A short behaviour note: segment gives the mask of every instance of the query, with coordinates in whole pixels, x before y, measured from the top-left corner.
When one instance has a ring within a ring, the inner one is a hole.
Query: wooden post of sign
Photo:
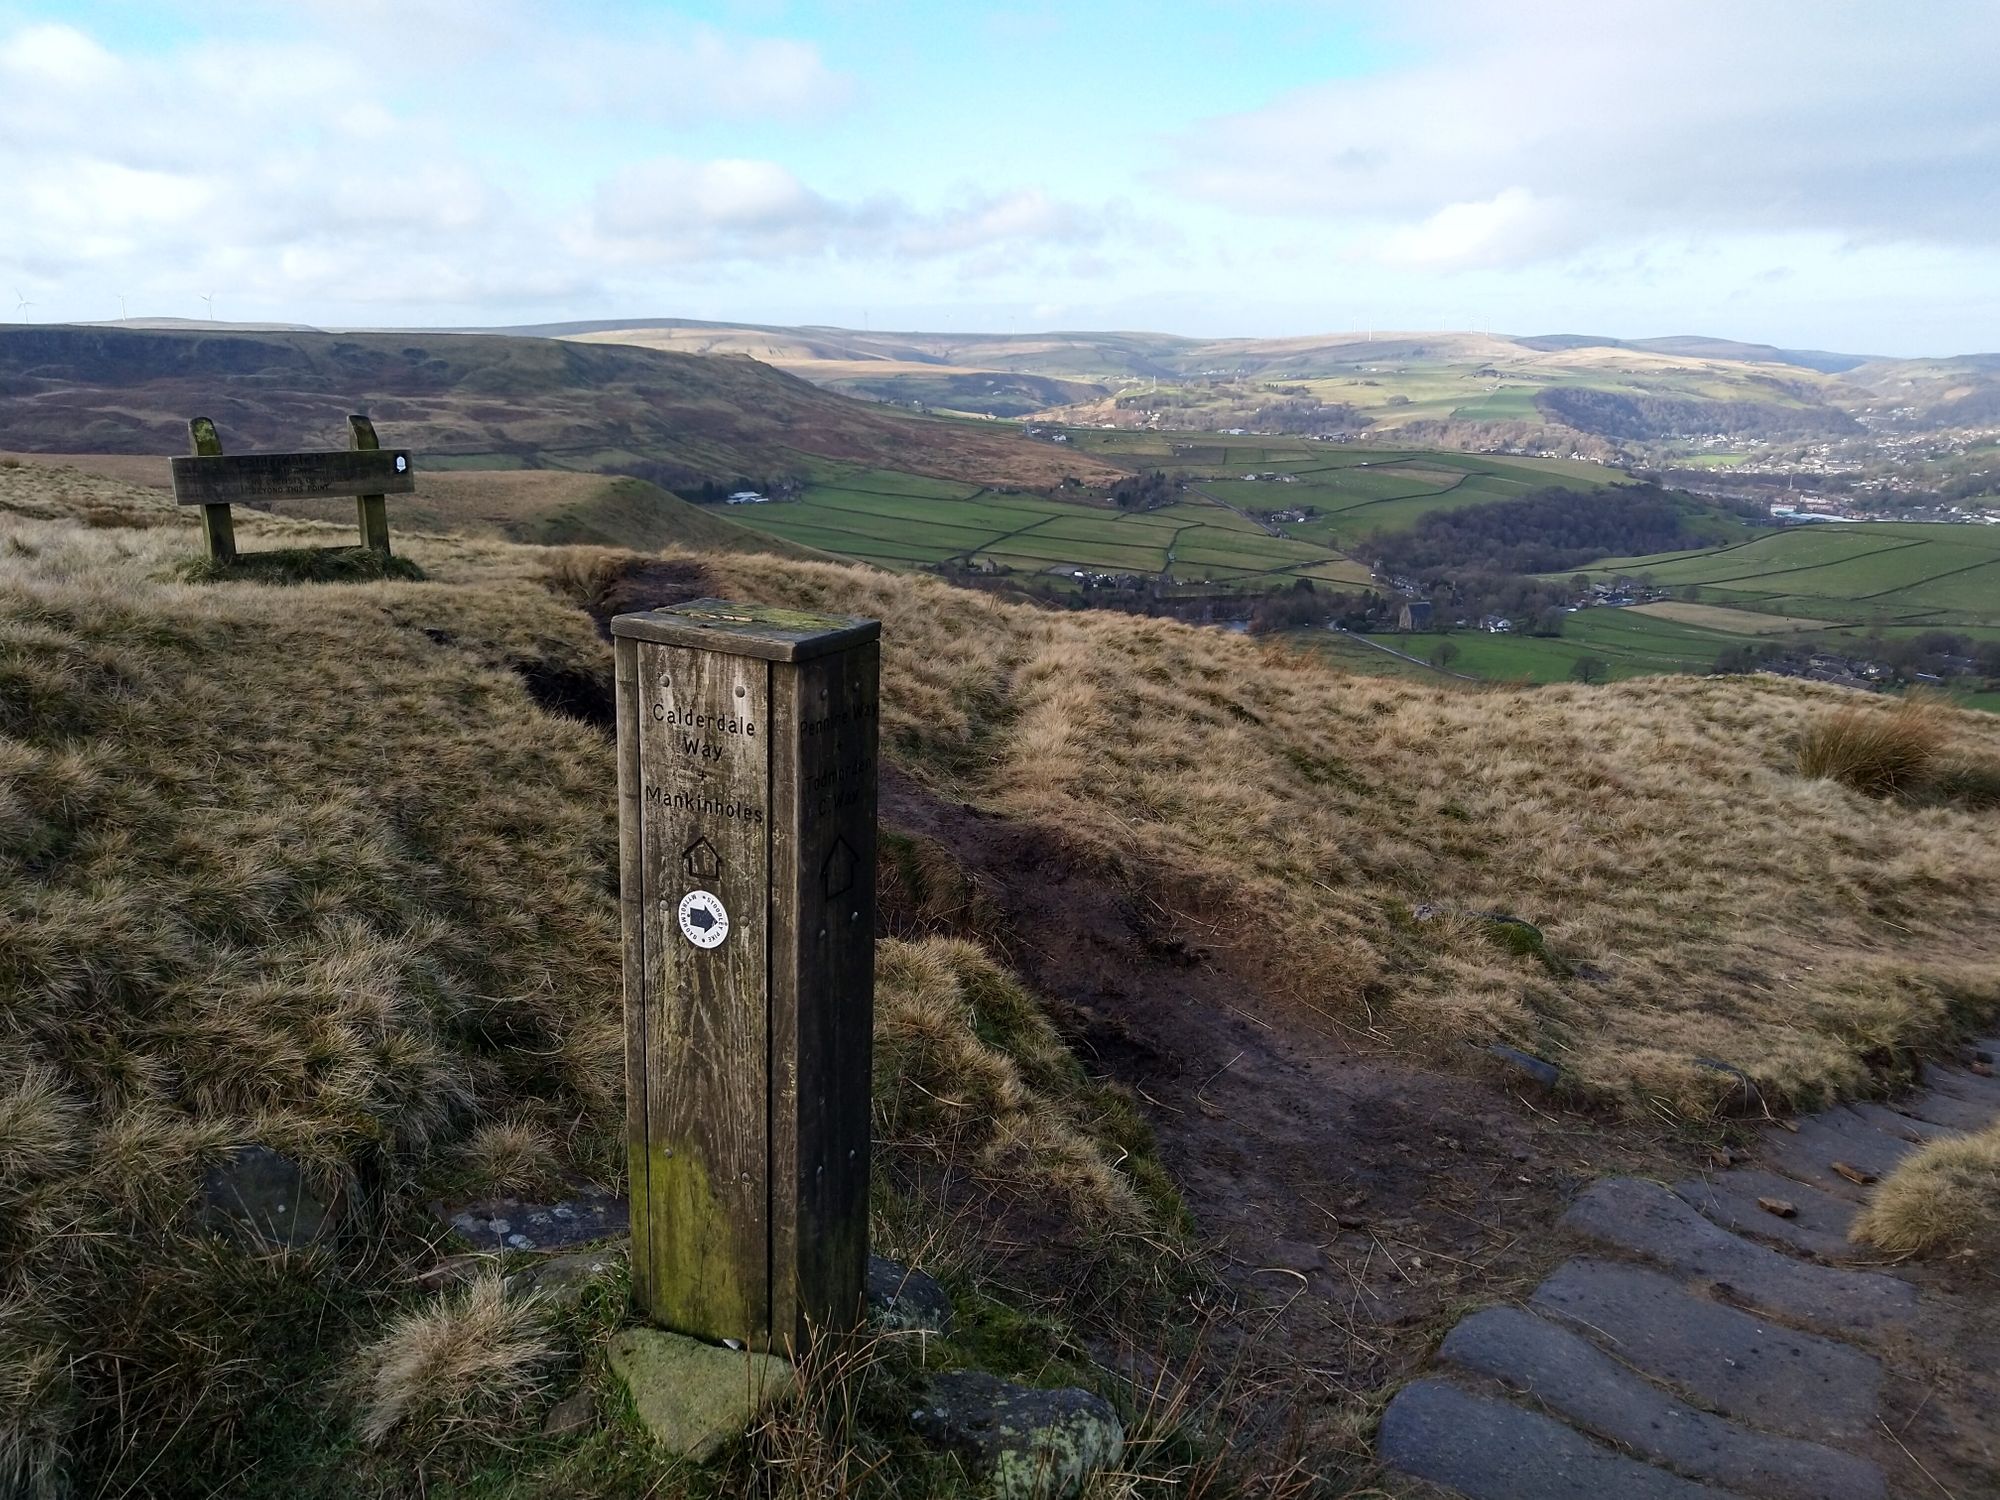
[[[373,550],[385,557],[390,556],[390,547],[385,494],[368,494],[356,496],[357,514],[362,547]],[[363,415],[350,415],[349,420],[351,451],[379,451],[380,444],[370,419]]]
[[[633,1285],[636,1301],[653,1321],[684,1334],[776,1352],[801,1349],[809,1328],[847,1330],[863,1317],[869,1183],[879,623],[709,600],[613,618],[616,661]]]
[[[228,502],[202,504],[204,538],[208,557],[220,562],[233,562],[237,555],[231,511]],[[218,457],[222,455],[222,446],[214,421],[205,417],[196,417],[189,422],[192,455],[198,457]]]

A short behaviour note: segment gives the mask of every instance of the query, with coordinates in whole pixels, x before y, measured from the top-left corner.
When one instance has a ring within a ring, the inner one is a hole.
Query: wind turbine
[[[35,305],[25,298],[17,287],[15,291],[17,299],[15,310],[16,317],[21,321],[28,321],[20,316],[31,307]]]
[[[127,299],[125,294],[116,294],[119,302],[121,311],[120,316],[120,322],[128,321],[127,306]]]
[[[202,295],[200,299],[204,302],[208,315],[207,321],[213,323],[213,302],[214,294],[212,293]]]

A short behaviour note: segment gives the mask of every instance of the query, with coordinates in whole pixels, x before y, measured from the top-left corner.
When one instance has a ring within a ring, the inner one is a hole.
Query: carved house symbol
[[[823,864],[822,871],[824,895],[830,899],[843,895],[853,887],[857,861],[855,853],[843,837],[837,837]]]
[[[692,878],[705,881],[712,880],[720,874],[721,860],[717,851],[705,837],[699,837],[684,851],[683,860],[685,871]]]

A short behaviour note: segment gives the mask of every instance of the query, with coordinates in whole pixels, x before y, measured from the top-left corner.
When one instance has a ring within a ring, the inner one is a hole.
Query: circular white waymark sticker
[[[703,949],[714,949],[723,942],[729,932],[729,916],[720,898],[706,890],[694,890],[683,896],[678,907],[678,922],[683,935],[696,946]]]

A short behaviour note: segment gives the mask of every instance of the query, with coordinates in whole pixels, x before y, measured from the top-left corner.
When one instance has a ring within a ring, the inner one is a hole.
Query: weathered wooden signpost
[[[362,546],[388,557],[390,551],[385,496],[415,490],[411,455],[401,450],[382,451],[371,422],[366,416],[349,416],[350,449],[282,454],[224,455],[214,422],[203,416],[189,421],[192,455],[172,459],[171,470],[176,502],[201,505],[208,556],[221,563],[237,558],[230,503],[355,495]]]
[[[848,1329],[861,1319],[867,1258],[879,623],[706,600],[615,618],[633,1287],[651,1320],[680,1333],[781,1353],[801,1347],[808,1327]]]

